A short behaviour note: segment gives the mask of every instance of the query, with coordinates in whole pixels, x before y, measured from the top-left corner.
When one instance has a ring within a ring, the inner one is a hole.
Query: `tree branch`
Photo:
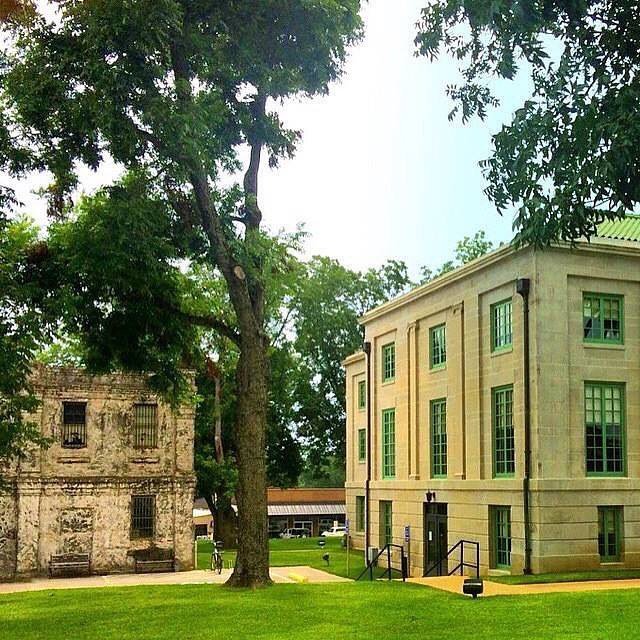
[[[212,315],[206,316],[202,316],[185,312],[177,309],[176,312],[181,318],[190,323],[197,326],[213,329],[239,346],[240,341],[240,337],[238,333],[224,321]]]

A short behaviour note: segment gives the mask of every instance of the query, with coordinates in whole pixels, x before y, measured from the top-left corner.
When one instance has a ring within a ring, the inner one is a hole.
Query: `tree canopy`
[[[450,84],[447,90],[454,103],[451,117],[460,114],[464,122],[475,115],[484,118],[488,109],[499,104],[492,78],[513,79],[519,72],[531,75],[533,91],[510,121],[493,138],[493,155],[481,165],[488,181],[487,194],[500,213],[515,206],[516,241],[541,247],[557,239],[570,241],[595,234],[597,225],[605,219],[615,219],[636,208],[640,199],[640,31],[638,0],[494,0],[436,0],[423,8],[416,39],[417,53],[435,59],[444,52],[460,62],[462,84]]]

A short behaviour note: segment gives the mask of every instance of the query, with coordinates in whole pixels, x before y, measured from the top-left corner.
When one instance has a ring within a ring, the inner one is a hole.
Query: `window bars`
[[[63,415],[62,446],[65,448],[82,448],[87,446],[86,415],[86,403],[82,402],[63,402]]]
[[[154,534],[155,518],[155,496],[147,495],[133,495],[131,502],[131,539],[152,538]]]
[[[139,403],[134,406],[134,448],[153,448],[157,447],[157,404]]]

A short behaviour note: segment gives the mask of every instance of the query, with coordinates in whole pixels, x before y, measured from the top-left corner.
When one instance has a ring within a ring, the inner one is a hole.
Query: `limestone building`
[[[33,451],[30,456],[2,470],[0,492],[0,579],[11,579],[47,573],[51,555],[71,553],[89,554],[92,573],[124,572],[133,570],[135,558],[156,557],[156,553],[174,555],[176,570],[193,568],[192,508],[194,493],[193,452],[193,411],[190,406],[174,411],[151,392],[142,377],[127,375],[92,376],[75,369],[49,369],[41,367],[34,373],[34,385],[42,404],[31,418],[51,441],[49,449]]]
[[[448,550],[461,539],[480,543],[480,571],[540,572],[640,566],[640,241],[640,217],[601,226],[596,240],[539,251],[504,247],[368,312],[361,320],[365,330],[365,351],[347,358],[347,509],[354,545],[380,548],[388,542],[406,546],[412,575],[444,573],[459,561],[458,550],[440,565]]]

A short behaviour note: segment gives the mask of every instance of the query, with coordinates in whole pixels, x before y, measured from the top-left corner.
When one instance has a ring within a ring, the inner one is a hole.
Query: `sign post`
[[[410,525],[406,525],[404,528],[404,540],[407,546],[407,574],[409,574],[410,560],[410,542],[411,538],[410,533]]]
[[[350,575],[350,538],[349,531],[350,533],[349,521],[348,517],[345,521],[345,529],[346,543],[347,565],[347,577],[351,576]]]

